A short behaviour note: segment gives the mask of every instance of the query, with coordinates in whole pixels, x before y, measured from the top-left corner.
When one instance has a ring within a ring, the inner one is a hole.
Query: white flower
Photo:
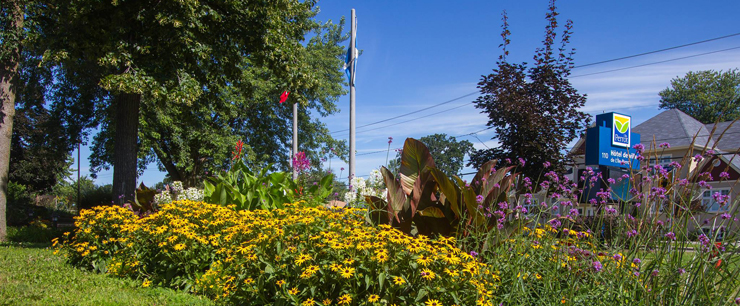
[[[180,193],[182,190],[183,192],[183,185],[181,181],[174,181],[171,186],[173,193]]]
[[[169,192],[170,191],[165,190],[160,193],[155,195],[154,199],[154,203],[159,205],[163,204],[167,204],[172,202],[172,198]]]

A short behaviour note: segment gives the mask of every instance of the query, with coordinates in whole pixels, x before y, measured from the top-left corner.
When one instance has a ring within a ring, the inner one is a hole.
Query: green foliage
[[[731,69],[726,71],[715,71],[711,70],[692,72],[688,72],[684,77],[671,79],[671,87],[662,90],[659,94],[661,98],[659,107],[663,109],[677,109],[706,124],[722,121],[731,121],[740,117],[740,69]]]
[[[299,200],[305,201],[307,205],[313,207],[326,204],[328,199],[333,195],[335,180],[334,174],[329,173],[322,177],[317,181],[313,181],[305,179],[299,179],[298,191],[295,198],[292,202]]]
[[[282,208],[285,203],[290,203],[295,195],[297,187],[291,178],[291,174],[284,172],[275,172],[268,174],[269,166],[256,173],[252,172],[242,160],[238,159],[228,172],[222,173],[205,181],[204,200],[209,203],[224,205],[235,205],[236,210],[249,210],[262,209],[271,210],[277,208]]]
[[[69,181],[60,181],[52,190],[52,194],[61,198],[67,203],[76,203],[77,209],[84,209],[99,205],[107,205],[111,204],[112,192],[112,185],[95,185],[93,180],[84,175],[79,181],[67,182]],[[79,183],[81,199],[78,204],[77,191]]]
[[[424,144],[428,149],[434,160],[436,168],[451,175],[458,174],[463,167],[463,161],[465,156],[474,151],[473,144],[466,140],[459,141],[454,137],[443,134],[432,134],[417,139]],[[393,173],[398,173],[401,162],[401,152],[397,152],[395,158],[389,162],[388,168]]]
[[[64,257],[53,254],[53,251],[47,248],[48,244],[21,244],[13,243],[0,245],[0,278],[2,282],[0,289],[0,300],[3,305],[25,305],[34,306],[57,305],[78,305],[82,306],[119,305],[146,306],[155,305],[212,305],[213,303],[207,299],[164,288],[141,288],[141,280],[119,279],[74,268],[67,263]],[[14,235],[15,228],[9,228],[9,234]]]
[[[567,47],[571,35],[572,22],[568,21],[557,45],[557,11],[553,0],[548,8],[546,32],[542,47],[537,49],[533,65],[510,63],[506,61],[509,32],[505,13],[502,36],[504,40],[503,51],[492,74],[484,76],[478,84],[481,94],[474,102],[476,107],[489,116],[488,126],[494,128],[495,134],[494,139],[499,142],[499,146],[489,149],[479,150],[472,154],[468,165],[478,168],[490,160],[515,160],[526,157],[526,162],[520,165],[519,170],[528,177],[537,177],[543,163],[550,162],[556,171],[563,171],[569,158],[565,155],[567,145],[582,133],[590,120],[590,116],[579,110],[585,105],[586,97],[578,92],[571,84],[568,79],[573,62],[574,49],[568,52]]]
[[[50,244],[54,238],[60,238],[62,235],[65,229],[59,229],[52,227],[52,224],[48,221],[44,221],[37,219],[26,226],[14,227],[10,227],[8,233],[8,241],[20,243],[35,243]]]
[[[7,186],[7,193],[6,209],[7,223],[10,225],[19,225],[28,224],[32,219],[34,214],[33,199],[33,195],[29,192],[25,186],[12,181],[10,181]]]
[[[48,108],[48,100],[45,95],[47,88],[52,86],[53,72],[46,67],[38,67],[39,60],[35,58],[28,52],[24,52],[19,71],[19,80],[17,88],[16,104],[11,149],[9,179],[29,187],[32,191],[47,192],[58,182],[70,174],[69,167],[73,161],[69,155],[77,138],[64,127],[65,123],[59,114]]]
[[[489,232],[495,224],[495,219],[487,218],[484,214],[500,202],[508,202],[510,197],[509,192],[518,175],[511,172],[513,167],[495,170],[496,161],[491,161],[484,164],[475,177],[472,184],[468,184],[455,175],[451,181],[448,174],[436,168],[434,160],[424,144],[417,140],[408,138],[402,151],[399,178],[394,177],[393,173],[385,167],[381,169],[388,191],[387,199],[367,195],[366,200],[371,207],[370,219],[377,223],[387,223],[408,234],[412,233],[412,226],[418,234],[431,235],[446,235],[461,234],[466,235],[467,226],[462,226],[463,233],[458,233],[459,225],[472,225],[472,229]]]

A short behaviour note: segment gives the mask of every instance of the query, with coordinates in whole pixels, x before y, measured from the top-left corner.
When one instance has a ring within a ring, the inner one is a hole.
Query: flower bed
[[[231,208],[199,202],[181,201],[161,206],[161,211],[139,220],[128,210],[118,207],[100,207],[82,212],[76,223],[77,229],[58,245],[74,264],[114,275],[141,279],[147,286],[151,284],[186,289],[229,304],[320,305],[396,304],[401,305],[491,305],[492,292],[500,286],[500,279],[493,269],[456,248],[453,238],[429,239],[423,236],[413,238],[387,226],[374,227],[366,225],[363,211],[352,209],[334,211],[321,208],[305,208],[295,204],[271,211],[236,211]]]

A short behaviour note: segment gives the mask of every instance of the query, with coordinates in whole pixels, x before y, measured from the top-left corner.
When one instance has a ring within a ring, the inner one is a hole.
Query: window
[[[707,212],[718,212],[723,211],[729,206],[730,200],[729,198],[730,190],[729,188],[725,188],[721,189],[717,189],[707,190],[703,192],[702,197],[702,203],[703,207],[705,207]],[[720,205],[716,200],[714,194],[717,193],[724,197],[728,197],[726,202],[724,206]]]
[[[672,155],[670,154],[664,154],[658,157],[657,156],[657,161],[656,163],[656,158],[651,158],[649,161],[650,165],[660,165],[665,168],[671,163],[672,159]]]

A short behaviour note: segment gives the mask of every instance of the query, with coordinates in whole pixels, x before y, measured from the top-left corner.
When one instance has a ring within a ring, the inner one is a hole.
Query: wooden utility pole
[[[350,124],[349,147],[349,179],[351,180],[355,175],[355,162],[356,164],[355,153],[356,148],[355,145],[355,77],[356,59],[357,55],[356,50],[356,20],[355,9],[351,9],[351,28],[350,51],[350,78],[349,82],[350,90]]]
[[[298,148],[298,105],[297,101],[293,103],[293,128],[292,149],[292,153],[291,155],[293,160],[295,160]],[[298,173],[295,162],[293,164],[293,180],[296,181],[298,177]]]
[[[81,175],[80,177],[81,159],[81,152],[80,154],[81,148],[81,138],[78,142],[78,157],[77,186],[77,201],[76,208],[78,208],[79,209],[81,201],[81,197],[80,186],[81,185],[80,181]]]

